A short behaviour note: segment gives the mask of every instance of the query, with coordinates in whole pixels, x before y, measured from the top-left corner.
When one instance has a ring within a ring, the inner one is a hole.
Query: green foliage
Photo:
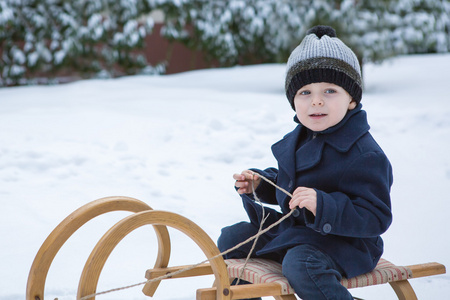
[[[352,47],[358,55],[361,62],[378,62],[395,55],[404,54],[438,52],[448,52],[450,48],[450,8],[448,0],[399,0],[395,1],[385,0],[380,1],[362,0],[263,0],[240,0],[218,1],[195,0],[187,1],[160,1],[160,7],[168,17],[164,33],[168,38],[182,42],[189,48],[204,51],[211,60],[217,61],[220,65],[227,66],[239,63],[285,62],[290,52],[299,43],[307,29],[318,24],[326,24],[335,27],[339,37]]]
[[[203,51],[209,60],[220,66],[272,62],[285,62],[293,48],[297,46],[308,28],[318,24],[333,25],[341,39],[355,51],[361,62],[380,62],[389,57],[401,54],[444,52],[450,51],[450,4],[448,0],[212,0],[1,0],[0,5],[0,85],[28,84],[43,79],[65,76],[91,77],[96,76],[114,77],[126,74],[134,74],[146,69],[159,74],[163,69],[150,67],[143,55],[144,39],[152,30],[153,24],[147,14],[156,8],[162,10],[166,18],[162,33],[168,40],[181,42],[190,49]]]
[[[20,1],[12,0],[3,0],[0,4],[0,85],[11,85],[32,83],[41,80],[46,82],[48,78],[60,76],[69,76],[90,77],[99,75],[112,77],[127,74],[134,74],[149,66],[144,56],[137,51],[144,48],[144,37],[151,32],[153,25],[151,19],[139,18],[150,12],[151,8],[148,2],[143,0],[25,0]]]

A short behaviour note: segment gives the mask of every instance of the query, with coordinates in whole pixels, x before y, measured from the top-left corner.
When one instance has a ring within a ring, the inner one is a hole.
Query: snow
[[[17,48],[13,48],[12,51],[13,60],[19,64],[24,64],[24,63],[26,60],[26,58],[24,54],[21,49]]]
[[[120,195],[138,198],[154,208],[178,213],[197,223],[215,241],[222,227],[246,219],[240,199],[234,190],[232,174],[250,167],[263,168],[276,165],[269,147],[294,127],[293,113],[284,95],[284,64],[270,64],[222,69],[202,70],[164,76],[133,76],[116,79],[88,80],[54,86],[31,86],[0,89],[0,197],[2,204],[0,215],[0,234],[2,241],[0,252],[0,300],[24,299],[28,272],[39,247],[57,224],[78,207],[101,197]],[[384,237],[386,258],[397,264],[404,265],[436,261],[450,266],[448,226],[449,197],[445,190],[450,184],[450,159],[448,153],[450,142],[450,103],[447,91],[450,54],[399,57],[379,65],[367,64],[364,69],[366,90],[362,102],[368,113],[372,133],[392,162],[394,169],[394,185],[392,191],[394,222]],[[46,299],[75,299],[79,277],[89,253],[104,232],[128,213],[118,212],[105,215],[91,221],[73,236],[58,254],[51,267],[46,285]],[[156,240],[151,227],[142,227],[126,237],[110,256],[100,278],[99,291],[145,281],[145,269],[153,265],[156,253]],[[156,292],[155,299],[194,300],[196,288],[211,286],[211,276],[164,281]],[[171,265],[197,263],[205,257],[195,244],[177,230],[171,230],[172,240]],[[450,294],[450,275],[441,275],[411,280],[419,299],[439,299]],[[355,296],[366,299],[397,299],[389,285],[350,290]],[[144,299],[140,287],[100,296],[96,299]]]

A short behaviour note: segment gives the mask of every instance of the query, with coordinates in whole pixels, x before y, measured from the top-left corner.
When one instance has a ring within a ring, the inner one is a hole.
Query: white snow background
[[[234,190],[232,174],[247,168],[277,166],[269,147],[295,127],[294,115],[283,92],[285,67],[282,63],[221,69],[201,70],[166,76],[135,76],[105,80],[88,80],[54,86],[31,86],[0,89],[0,265],[0,300],[24,299],[28,272],[39,247],[57,224],[74,210],[93,200],[107,196],[120,195],[138,198],[156,209],[172,211],[189,218],[202,227],[215,242],[222,227],[246,219],[240,198]],[[449,187],[450,183],[450,101],[449,84],[450,54],[396,57],[380,65],[367,64],[364,68],[365,90],[362,103],[368,114],[372,134],[389,157],[394,169],[394,185],[392,190],[393,224],[384,236],[385,244],[384,258],[401,265],[438,261],[450,267]],[[79,277],[85,262],[96,242],[111,226],[130,213],[118,212],[105,215],[91,221],[71,237],[58,254],[51,267],[46,285],[46,299],[75,299]],[[155,235],[151,226],[145,226],[128,235],[111,254],[100,277],[98,292],[144,281],[145,269],[153,266],[157,248]],[[164,280],[153,299],[195,299],[195,289],[212,285],[213,277]],[[170,265],[190,264],[204,260],[204,255],[191,240],[175,230],[170,230],[172,237],[172,253]],[[441,299],[450,297],[450,275],[411,279],[419,299]],[[350,290],[355,296],[367,299],[397,299],[389,285]],[[97,299],[144,299],[140,286],[129,290],[98,296]]]

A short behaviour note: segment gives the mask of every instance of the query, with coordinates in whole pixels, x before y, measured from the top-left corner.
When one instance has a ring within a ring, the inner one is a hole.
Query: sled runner
[[[102,237],[94,248],[86,262],[79,282],[77,299],[94,299],[100,274],[106,261],[113,250],[123,238],[134,230],[145,225],[153,225],[158,241],[158,254],[154,267],[146,271],[145,276],[148,280],[143,287],[143,294],[152,297],[161,281],[170,278],[176,278],[208,275],[213,274],[215,279],[213,287],[198,289],[196,296],[198,300],[226,300],[270,296],[278,300],[295,300],[294,292],[281,273],[281,265],[272,261],[261,259],[249,259],[241,278],[254,284],[230,286],[230,280],[240,276],[246,261],[242,259],[236,259],[224,260],[215,244],[207,234],[196,224],[183,216],[170,212],[154,210],[145,203],[133,198],[125,197],[107,197],[89,203],[76,210],[60,223],[51,233],[44,242],[38,252],[32,265],[28,278],[26,296],[26,300],[43,300],[46,277],[52,262],[59,250],[72,234],[91,219],[108,212],[117,211],[127,211],[134,212],[117,223]],[[418,298],[408,280],[415,278],[441,274],[446,272],[444,265],[435,262],[408,266],[397,266],[382,258],[375,270],[369,273],[349,279],[344,279],[340,282],[348,288],[353,288],[388,283],[392,286],[399,299],[413,300]],[[189,266],[168,267],[171,249],[171,243],[167,227],[171,227],[184,233],[196,243],[210,261],[199,265]],[[182,270],[182,273],[170,274]]]

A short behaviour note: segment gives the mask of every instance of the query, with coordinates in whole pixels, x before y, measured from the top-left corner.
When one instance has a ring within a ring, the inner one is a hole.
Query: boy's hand
[[[317,203],[317,194],[315,190],[311,188],[303,187],[298,187],[298,188],[294,190],[292,199],[290,200],[289,204],[289,208],[292,209],[298,206],[298,207],[302,208],[304,207],[310,211],[314,216],[316,215]]]
[[[255,173],[249,170],[245,170],[240,174],[234,174],[233,177],[236,181],[234,186],[238,188],[237,192],[240,194],[248,193],[252,193],[254,188],[256,190],[261,181],[261,178]]]

